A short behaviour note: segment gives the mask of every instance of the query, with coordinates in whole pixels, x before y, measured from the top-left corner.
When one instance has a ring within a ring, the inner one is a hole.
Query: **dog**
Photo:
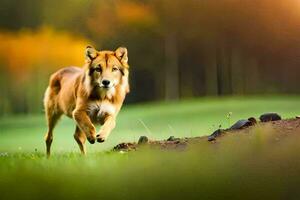
[[[73,67],[67,67],[59,70],[51,75],[48,86],[45,93],[44,100],[44,106],[48,129],[45,137],[47,158],[50,154],[51,144],[53,140],[53,130],[62,114],[74,119],[76,123],[74,138],[78,144],[82,154],[86,154],[85,142],[86,138],[93,145],[97,139],[97,142],[104,142],[114,128],[116,123],[116,118],[121,108],[126,95],[129,91],[129,84],[128,80],[129,76],[128,53],[126,47],[120,47],[114,51],[97,51],[94,47],[88,46],[85,51],[85,63],[83,68]],[[103,125],[97,135],[96,133],[95,124]]]

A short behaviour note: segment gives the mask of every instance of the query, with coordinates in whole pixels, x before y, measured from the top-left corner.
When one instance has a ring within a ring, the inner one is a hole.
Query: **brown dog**
[[[122,105],[126,95],[129,91],[129,85],[128,81],[129,71],[127,48],[119,47],[116,51],[98,51],[89,46],[86,49],[86,61],[83,68],[71,67],[64,68],[53,74],[50,78],[49,85],[45,93],[44,104],[48,126],[48,130],[45,137],[47,153],[49,157],[51,145],[53,138],[53,130],[62,113],[76,121],[76,128],[74,137],[78,144],[82,153],[86,154],[85,145],[86,138],[92,145],[96,140],[103,143],[115,126],[116,117]],[[102,126],[98,134],[96,134],[96,130],[94,124],[101,124]]]

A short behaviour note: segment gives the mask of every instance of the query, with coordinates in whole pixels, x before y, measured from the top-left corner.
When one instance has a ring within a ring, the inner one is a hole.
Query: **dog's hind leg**
[[[53,130],[55,126],[61,115],[62,114],[50,114],[49,116],[49,112],[46,112],[46,116],[48,124],[48,130],[45,136],[46,148],[47,157],[51,156],[50,155],[50,152],[51,146],[53,139]]]
[[[50,155],[50,151],[53,138],[53,130],[62,113],[55,109],[55,103],[54,98],[55,100],[55,95],[52,89],[51,88],[47,88],[45,95],[44,101],[44,105],[46,117],[48,128],[48,130],[45,136],[46,148],[47,157],[51,156]]]
[[[86,154],[86,150],[85,145],[86,137],[85,133],[82,132],[78,126],[76,126],[76,129],[74,134],[74,138],[78,144],[81,152],[84,156]]]

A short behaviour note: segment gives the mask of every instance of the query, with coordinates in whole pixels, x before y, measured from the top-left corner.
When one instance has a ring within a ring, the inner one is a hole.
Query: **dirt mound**
[[[201,145],[201,143],[206,142],[212,143],[221,142],[223,137],[234,134],[250,134],[257,128],[261,128],[261,130],[267,129],[277,133],[275,137],[285,137],[293,135],[295,133],[300,133],[300,118],[282,120],[272,112],[268,121],[266,115],[262,115],[264,119],[259,122],[254,121],[252,117],[247,120],[240,120],[228,129],[223,130],[221,129],[216,130],[214,133],[208,136],[197,137],[185,138],[176,138],[172,136],[165,140],[150,140],[145,136],[141,136],[138,143],[120,143],[112,149],[115,151],[128,151],[137,150],[141,147],[147,145],[147,147],[160,148],[158,149],[166,150],[170,149],[183,150],[191,144],[197,144]]]

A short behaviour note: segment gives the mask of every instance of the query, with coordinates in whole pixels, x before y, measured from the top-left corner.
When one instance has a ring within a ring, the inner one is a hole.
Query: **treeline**
[[[63,1],[53,0],[34,1],[28,0],[19,1],[15,0],[5,0],[0,2],[0,25],[3,34],[10,35],[12,39],[27,31],[27,36],[35,38],[22,49],[10,44],[8,49],[16,51],[16,55],[7,60],[6,49],[0,51],[0,71],[1,91],[7,91],[1,94],[0,109],[1,113],[16,112],[40,112],[42,95],[50,72],[64,65],[80,65],[83,50],[86,43],[91,43],[99,49],[115,49],[119,46],[126,46],[129,51],[129,62],[131,66],[131,93],[126,102],[132,102],[183,98],[210,95],[232,95],[278,93],[299,93],[298,80],[300,72],[300,3],[295,0],[190,0],[183,1],[179,0],[101,0],[67,0]],[[44,41],[36,35],[46,29],[40,27],[51,27],[52,34],[44,36]],[[19,71],[26,86],[11,86],[17,83],[15,78]],[[23,53],[32,51],[41,46],[44,46],[39,50],[44,52],[41,59],[39,54]],[[60,35],[65,35],[64,40],[71,42],[54,42]],[[29,60],[42,60],[43,61],[22,64],[22,60]],[[0,35],[1,44],[6,39]],[[34,81],[34,76],[39,77],[39,82]],[[23,70],[9,71],[19,67]],[[48,61],[50,55],[52,61]]]

